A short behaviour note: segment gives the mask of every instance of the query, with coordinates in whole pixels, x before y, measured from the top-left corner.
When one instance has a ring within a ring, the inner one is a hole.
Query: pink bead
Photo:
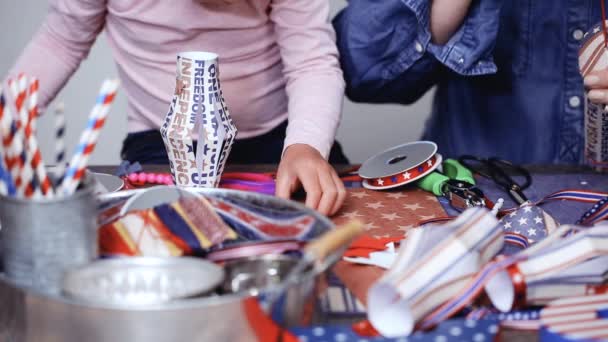
[[[157,177],[156,178],[156,174],[153,173],[149,173],[146,178],[146,182],[151,183],[156,183]]]
[[[171,175],[165,175],[164,179],[165,177],[164,183],[168,185],[172,185],[173,184],[173,180]]]
[[[147,179],[147,174],[143,172],[142,172],[140,173],[139,173],[138,177],[138,181],[142,183],[145,183]]]
[[[131,182],[137,182],[138,180],[138,174],[134,173],[132,173],[128,175],[128,180]]]

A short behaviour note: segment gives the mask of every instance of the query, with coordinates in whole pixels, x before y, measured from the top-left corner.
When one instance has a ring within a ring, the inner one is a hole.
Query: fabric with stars
[[[406,337],[391,338],[379,337],[363,337],[356,334],[350,326],[346,325],[316,326],[304,328],[297,328],[291,329],[291,332],[298,337],[301,342],[367,342],[377,341],[396,342],[446,342],[450,341],[461,342],[489,342],[494,341],[499,331],[499,321],[495,318],[478,320],[456,319],[446,321],[441,324],[434,330],[427,332],[418,332]]]
[[[396,191],[375,191],[362,188],[347,189],[348,195],[342,210],[332,219],[337,225],[345,223],[352,219],[358,219],[364,222],[367,235],[378,238],[399,237],[404,237],[408,231],[417,226],[419,222],[433,218],[445,216],[445,212],[435,196],[414,187],[407,186]],[[383,270],[377,267],[357,265],[341,261],[334,268],[336,275],[361,303],[366,304],[367,290],[382,275]]]
[[[551,232],[555,230],[558,224],[552,217],[539,207],[531,204],[525,204],[516,210],[506,215],[499,221],[505,235],[505,244],[500,254],[508,255],[512,255],[542,240]]]

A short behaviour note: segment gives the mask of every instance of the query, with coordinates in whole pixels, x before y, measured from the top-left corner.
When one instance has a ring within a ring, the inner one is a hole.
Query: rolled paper
[[[525,305],[544,305],[553,300],[559,298],[583,295],[591,292],[605,281],[605,275],[608,270],[608,223],[585,229],[581,229],[570,226],[562,226],[540,243],[518,254],[519,259],[516,263],[501,271],[488,281],[486,291],[494,306],[504,312],[512,310],[516,298],[525,299]],[[513,272],[515,267],[518,272]]]
[[[228,156],[237,133],[236,128],[230,116],[221,91],[219,76],[218,56],[214,53],[204,52],[183,52],[177,56],[177,72],[175,92],[168,113],[160,130],[163,138],[170,162],[170,168],[176,185],[186,187],[217,187]],[[197,150],[194,149],[195,132],[198,133],[198,141]]]
[[[597,170],[602,171],[608,170],[608,112],[605,105],[593,103],[587,96],[586,101],[584,120],[584,136],[585,140],[584,151],[584,155],[586,162]],[[579,51],[579,63],[580,71],[583,77],[587,77],[590,73],[608,68],[608,51],[605,47],[605,38],[603,32],[601,22],[593,27],[591,31],[587,32],[584,36],[581,47]]]
[[[368,316],[373,325],[383,336],[392,337],[408,335],[413,331],[419,321],[436,308],[459,293],[467,283],[480,269],[485,264],[496,255],[503,245],[502,232],[494,215],[484,208],[470,208],[464,212],[455,220],[444,225],[431,225],[411,230],[400,250],[396,260],[388,272],[368,291]]]

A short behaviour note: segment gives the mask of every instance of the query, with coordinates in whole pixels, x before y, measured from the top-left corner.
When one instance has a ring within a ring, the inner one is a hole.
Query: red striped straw
[[[17,82],[9,82],[15,104],[15,108],[17,112],[16,130],[13,141],[15,150],[13,151],[22,161],[19,163],[21,180],[20,185],[16,185],[20,193],[27,198],[33,197],[37,198],[41,196],[40,189],[36,186],[36,177],[34,170],[31,166],[33,154],[29,147],[29,144],[23,145],[26,140],[25,133],[25,129],[28,123],[28,111],[26,106],[27,94],[27,88],[28,78],[23,74],[19,74]]]
[[[98,140],[100,131],[105,123],[107,115],[115,97],[119,82],[116,80],[106,80],[102,85],[95,105],[90,114],[86,130],[81,135],[80,141],[76,151],[71,160],[64,177],[59,191],[64,195],[69,195],[75,192],[85,172],[88,161],[93,151]]]
[[[38,80],[32,77],[30,84],[28,95],[28,117],[24,132],[28,154],[28,158],[27,163],[32,167],[35,172],[42,195],[47,198],[53,197],[54,192],[50,178],[48,177],[38,144],[35,132],[35,124],[38,110],[37,109]]]
[[[38,102],[39,80],[33,76],[30,80],[28,91],[28,122],[31,122],[33,127],[34,133],[36,130],[36,120],[39,115]]]
[[[17,124],[9,108],[6,103],[6,98],[3,93],[0,96],[0,101],[2,110],[0,110],[0,131],[2,138],[2,142],[5,154],[5,162],[8,169],[7,171],[11,173],[13,179],[19,196],[23,196],[26,194],[33,195],[33,189],[23,185],[22,175],[21,170],[24,164],[22,157],[24,151],[23,148],[23,139],[17,129]]]

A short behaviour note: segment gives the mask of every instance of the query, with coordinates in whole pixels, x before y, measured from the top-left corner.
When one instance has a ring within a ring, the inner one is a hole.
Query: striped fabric
[[[604,341],[608,340],[608,294],[585,296],[557,300],[551,303],[541,311],[541,321],[543,326],[539,335],[541,341]]]
[[[117,220],[102,226],[99,230],[99,247],[101,256],[114,256],[118,255],[137,256],[175,256],[203,254],[213,246],[228,240],[237,238],[236,233],[224,223],[207,201],[203,198],[184,198],[174,203],[160,205],[154,208],[132,212]]]

